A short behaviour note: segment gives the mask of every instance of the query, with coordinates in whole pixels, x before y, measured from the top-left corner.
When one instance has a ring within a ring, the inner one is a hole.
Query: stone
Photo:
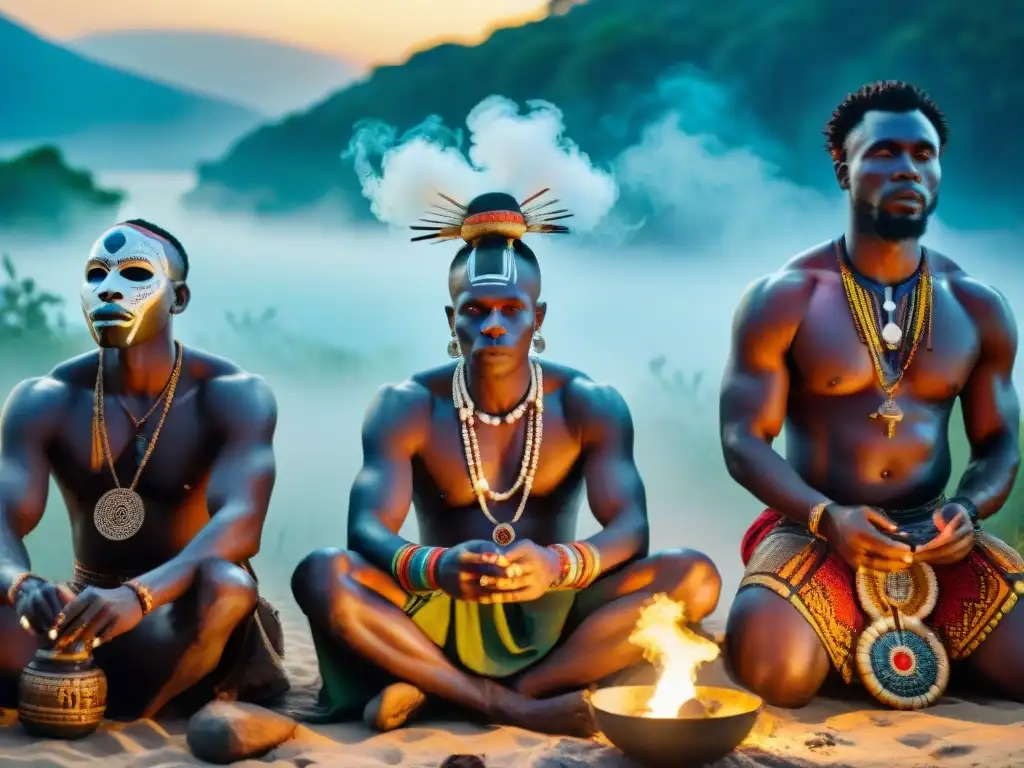
[[[677,713],[677,717],[681,719],[704,719],[710,716],[709,708],[700,699],[692,698],[683,703],[680,707]]]
[[[291,718],[252,704],[238,702],[214,701],[205,706],[193,715],[189,721],[186,736],[188,747],[194,756],[209,763],[225,764],[253,757],[259,757],[288,740],[294,735],[298,724]]]
[[[486,768],[486,765],[479,756],[466,754],[452,754],[441,764],[440,768]]]

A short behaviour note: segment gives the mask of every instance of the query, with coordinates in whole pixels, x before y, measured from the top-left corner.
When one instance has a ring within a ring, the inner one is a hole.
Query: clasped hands
[[[520,540],[503,552],[496,544],[484,541],[470,541],[445,551],[438,564],[437,581],[442,590],[456,599],[485,604],[533,601],[547,593],[561,571],[557,552],[528,540]]]
[[[77,596],[67,586],[34,578],[19,590],[15,608],[25,629],[46,637],[55,649],[62,650],[76,646],[91,649],[135,628],[143,618],[142,608],[134,591],[129,586],[112,589],[86,588]]]
[[[948,502],[934,511],[933,521],[939,532],[929,542],[914,548],[902,540],[898,526],[877,509],[865,506],[837,506],[829,507],[826,537],[830,544],[844,560],[854,568],[863,567],[886,572],[905,570],[911,563],[925,563],[933,565],[949,565],[963,560],[974,547],[974,525],[967,510],[958,503]]]

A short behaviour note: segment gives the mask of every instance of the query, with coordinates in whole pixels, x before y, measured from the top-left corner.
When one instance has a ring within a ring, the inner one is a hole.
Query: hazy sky
[[[196,29],[244,34],[287,42],[365,62],[394,61],[407,52],[439,40],[479,41],[493,27],[512,20],[538,18],[544,14],[547,3],[541,0],[148,0],[141,3],[135,0],[0,0],[0,11],[52,38],[71,38],[94,32],[122,29]]]

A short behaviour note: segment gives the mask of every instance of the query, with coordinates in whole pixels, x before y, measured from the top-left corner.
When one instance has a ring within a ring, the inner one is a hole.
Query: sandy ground
[[[925,713],[884,711],[863,700],[853,703],[823,699],[798,712],[765,710],[747,741],[738,752],[716,764],[716,768],[807,768],[814,766],[881,768],[969,767],[1006,768],[1024,765],[1024,707],[1006,702],[970,702],[948,697]],[[340,768],[376,768],[381,765],[408,768],[435,768],[452,753],[478,754],[489,768],[629,768],[635,765],[612,748],[597,742],[547,737],[512,728],[481,728],[458,723],[425,722],[387,734],[373,734],[358,723],[299,728],[296,737],[263,758],[235,764],[241,766],[336,766]],[[78,742],[35,741],[23,735],[14,712],[4,711],[0,727],[0,766],[67,768],[83,765],[162,768],[203,764],[189,755],[185,742],[185,723],[142,721],[128,725],[105,725],[97,733]],[[296,705],[311,702],[317,688],[317,668],[311,638],[301,617],[286,616],[287,659]],[[728,684],[721,666],[711,665],[701,673],[701,684]]]

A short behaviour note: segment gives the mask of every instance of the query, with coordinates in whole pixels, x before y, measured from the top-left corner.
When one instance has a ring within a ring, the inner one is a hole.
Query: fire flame
[[[697,670],[703,665],[716,659],[720,653],[719,645],[698,635],[685,626],[685,606],[663,594],[656,594],[651,603],[642,610],[630,641],[644,650],[644,659],[659,667],[659,676],[653,693],[648,702],[644,717],[657,718],[675,718],[686,703],[698,697],[695,686]]]

